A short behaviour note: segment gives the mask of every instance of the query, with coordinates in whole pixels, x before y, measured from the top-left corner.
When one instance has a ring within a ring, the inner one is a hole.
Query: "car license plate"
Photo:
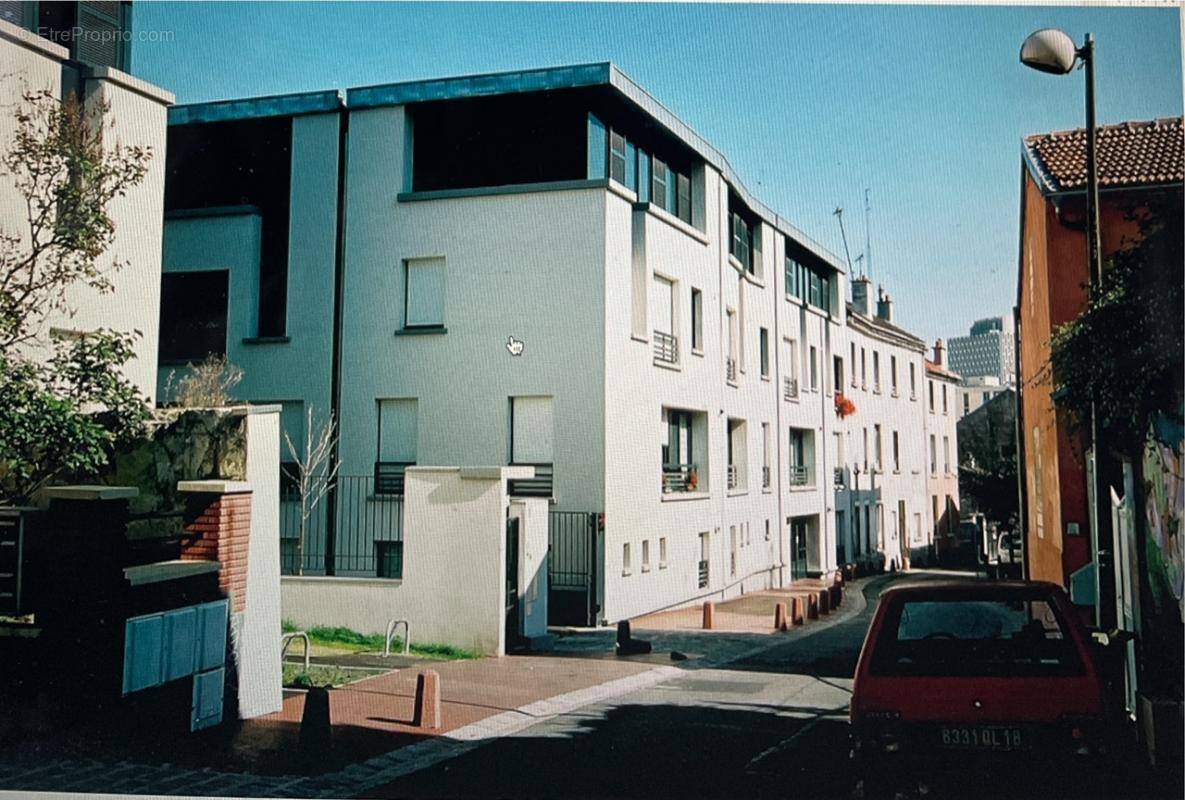
[[[959,726],[959,727],[941,727],[941,744],[945,747],[967,749],[1014,750],[1023,748],[1025,744],[1020,728],[997,726]]]

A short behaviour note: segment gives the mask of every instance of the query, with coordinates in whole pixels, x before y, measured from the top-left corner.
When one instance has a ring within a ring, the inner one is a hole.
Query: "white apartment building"
[[[839,260],[753,197],[720,154],[610,63],[547,69],[176,107],[170,113],[170,180],[162,312],[162,388],[170,370],[216,351],[245,368],[245,399],[284,403],[286,427],[298,427],[301,408],[333,409],[340,421],[342,480],[318,542],[306,543],[304,573],[399,578],[405,569],[440,569],[446,591],[447,565],[403,564],[399,497],[407,465],[531,465],[536,478],[516,481],[511,492],[550,498],[553,510],[550,564],[553,622],[606,623],[669,607],[825,574],[873,549],[900,567],[901,545],[922,513],[924,545],[933,526],[925,500],[922,342],[874,313],[849,314],[846,276]],[[886,463],[895,432],[902,468],[840,494],[834,467],[856,468],[854,436],[865,422],[881,426]],[[851,344],[881,360],[883,391],[841,422],[834,404]],[[900,535],[857,540],[849,508],[873,503],[881,504],[867,523]],[[244,164],[258,159],[250,182],[239,180]]]
[[[128,4],[63,3],[41,4],[45,15],[39,20],[32,17],[33,3],[1,3],[0,12],[0,106],[10,111],[0,115],[0,147],[8,148],[17,132],[17,120],[11,111],[22,104],[25,92],[48,91],[52,97],[63,99],[72,92],[91,110],[105,103],[108,109],[93,121],[104,126],[105,142],[150,148],[152,154],[144,179],[125,194],[112,200],[107,210],[115,226],[114,243],[97,261],[111,281],[112,291],[105,294],[80,285],[68,289],[73,316],[57,315],[42,333],[42,345],[52,336],[68,336],[104,328],[143,334],[135,346],[135,357],[125,366],[126,375],[151,402],[155,400],[165,163],[166,113],[174,95],[116,68],[127,63],[129,46],[118,37],[88,38],[85,34],[126,28]],[[0,175],[0,232],[29,241],[25,200],[8,175]],[[68,47],[37,35],[38,29],[50,37],[76,32]],[[117,16],[105,19],[104,9],[91,6],[113,7]]]
[[[957,391],[958,395],[958,414],[960,419],[975,411],[996,396],[1010,390],[1011,387],[1002,386],[998,379],[993,376],[982,376],[978,377],[964,377],[960,380]]]
[[[936,556],[941,561],[956,544],[955,535],[960,521],[959,504],[957,424],[959,416],[956,406],[960,376],[948,367],[944,340],[938,339],[933,348],[933,360],[926,360],[926,402],[925,429],[927,438],[928,468],[927,490],[930,496],[931,516]]]

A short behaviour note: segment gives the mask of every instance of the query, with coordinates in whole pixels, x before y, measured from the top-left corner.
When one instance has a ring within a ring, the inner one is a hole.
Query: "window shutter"
[[[554,423],[553,419],[552,396],[524,396],[511,398],[512,406],[512,427],[511,460],[515,463],[553,463]]]
[[[408,260],[407,264],[407,291],[406,326],[442,326],[444,322],[445,264],[444,258]]]
[[[392,462],[415,463],[417,459],[418,419],[418,401],[413,399],[385,399],[379,401],[379,461]]]
[[[119,2],[78,2],[77,23],[83,34],[76,42],[74,57],[78,60],[96,66],[108,66],[121,70],[123,60],[121,56],[124,46],[122,39],[121,12]]]

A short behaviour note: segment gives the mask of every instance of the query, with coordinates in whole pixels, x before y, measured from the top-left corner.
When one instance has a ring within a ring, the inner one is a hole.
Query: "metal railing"
[[[736,489],[738,484],[738,472],[736,464],[729,464],[727,467],[727,488],[730,490]]]
[[[789,400],[797,398],[799,395],[799,387],[798,382],[795,378],[788,377],[784,377],[783,386],[783,393],[784,399]]]
[[[803,465],[791,465],[788,470],[788,475],[789,485],[797,487],[809,485],[809,476],[807,466]]]
[[[360,577],[401,577],[402,570],[391,569],[388,563],[403,540],[403,497],[389,492],[376,491],[375,476],[338,476],[332,493],[323,498],[311,511],[305,523],[303,543],[301,539],[301,511],[299,495],[282,498],[280,504],[280,540],[282,573],[286,575],[320,575],[331,574]],[[331,531],[333,536],[332,547],[327,547]],[[379,488],[393,488],[388,484]]]
[[[769,466],[762,466],[762,489],[768,489],[771,487],[771,470]]]
[[[665,363],[674,364],[678,363],[679,359],[678,338],[670,334],[655,330],[653,334],[654,356],[656,361]]]
[[[725,357],[726,379],[727,381],[735,383],[737,374],[737,364],[736,359],[730,356]]]
[[[698,488],[698,473],[697,466],[691,462],[684,464],[664,464],[662,470],[662,493],[678,493],[694,491]]]
[[[538,497],[549,498],[553,496],[554,488],[554,467],[552,463],[538,463],[516,462],[511,466],[530,466],[535,468],[535,477],[527,479],[513,479],[508,481],[508,492],[511,496],[526,497]]]
[[[698,561],[698,588],[704,588],[708,587],[710,574],[709,561],[705,560]]]
[[[288,648],[295,639],[301,639],[303,646],[303,666],[306,673],[310,667],[310,658],[311,654],[309,637],[307,633],[303,631],[296,631],[283,634],[281,638],[281,661],[282,663]]]
[[[389,495],[402,496],[404,492],[404,474],[407,467],[414,466],[415,462],[375,462],[374,471],[374,495]]]

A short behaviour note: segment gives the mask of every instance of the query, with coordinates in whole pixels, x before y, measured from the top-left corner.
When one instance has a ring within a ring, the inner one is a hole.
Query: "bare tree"
[[[322,423],[315,419],[314,407],[310,406],[306,415],[303,450],[294,443],[288,432],[284,432],[285,444],[293,467],[282,467],[284,473],[297,488],[300,505],[300,526],[297,547],[297,575],[303,573],[308,524],[313,512],[324,497],[336,484],[340,461],[335,455],[339,432],[332,412]]]
[[[166,382],[164,395],[171,398],[170,402],[177,407],[186,408],[216,408],[230,405],[234,401],[232,392],[244,377],[243,369],[229,362],[223,355],[210,355],[200,363],[187,365],[188,373],[179,379],[175,379],[175,373],[171,370]]]

